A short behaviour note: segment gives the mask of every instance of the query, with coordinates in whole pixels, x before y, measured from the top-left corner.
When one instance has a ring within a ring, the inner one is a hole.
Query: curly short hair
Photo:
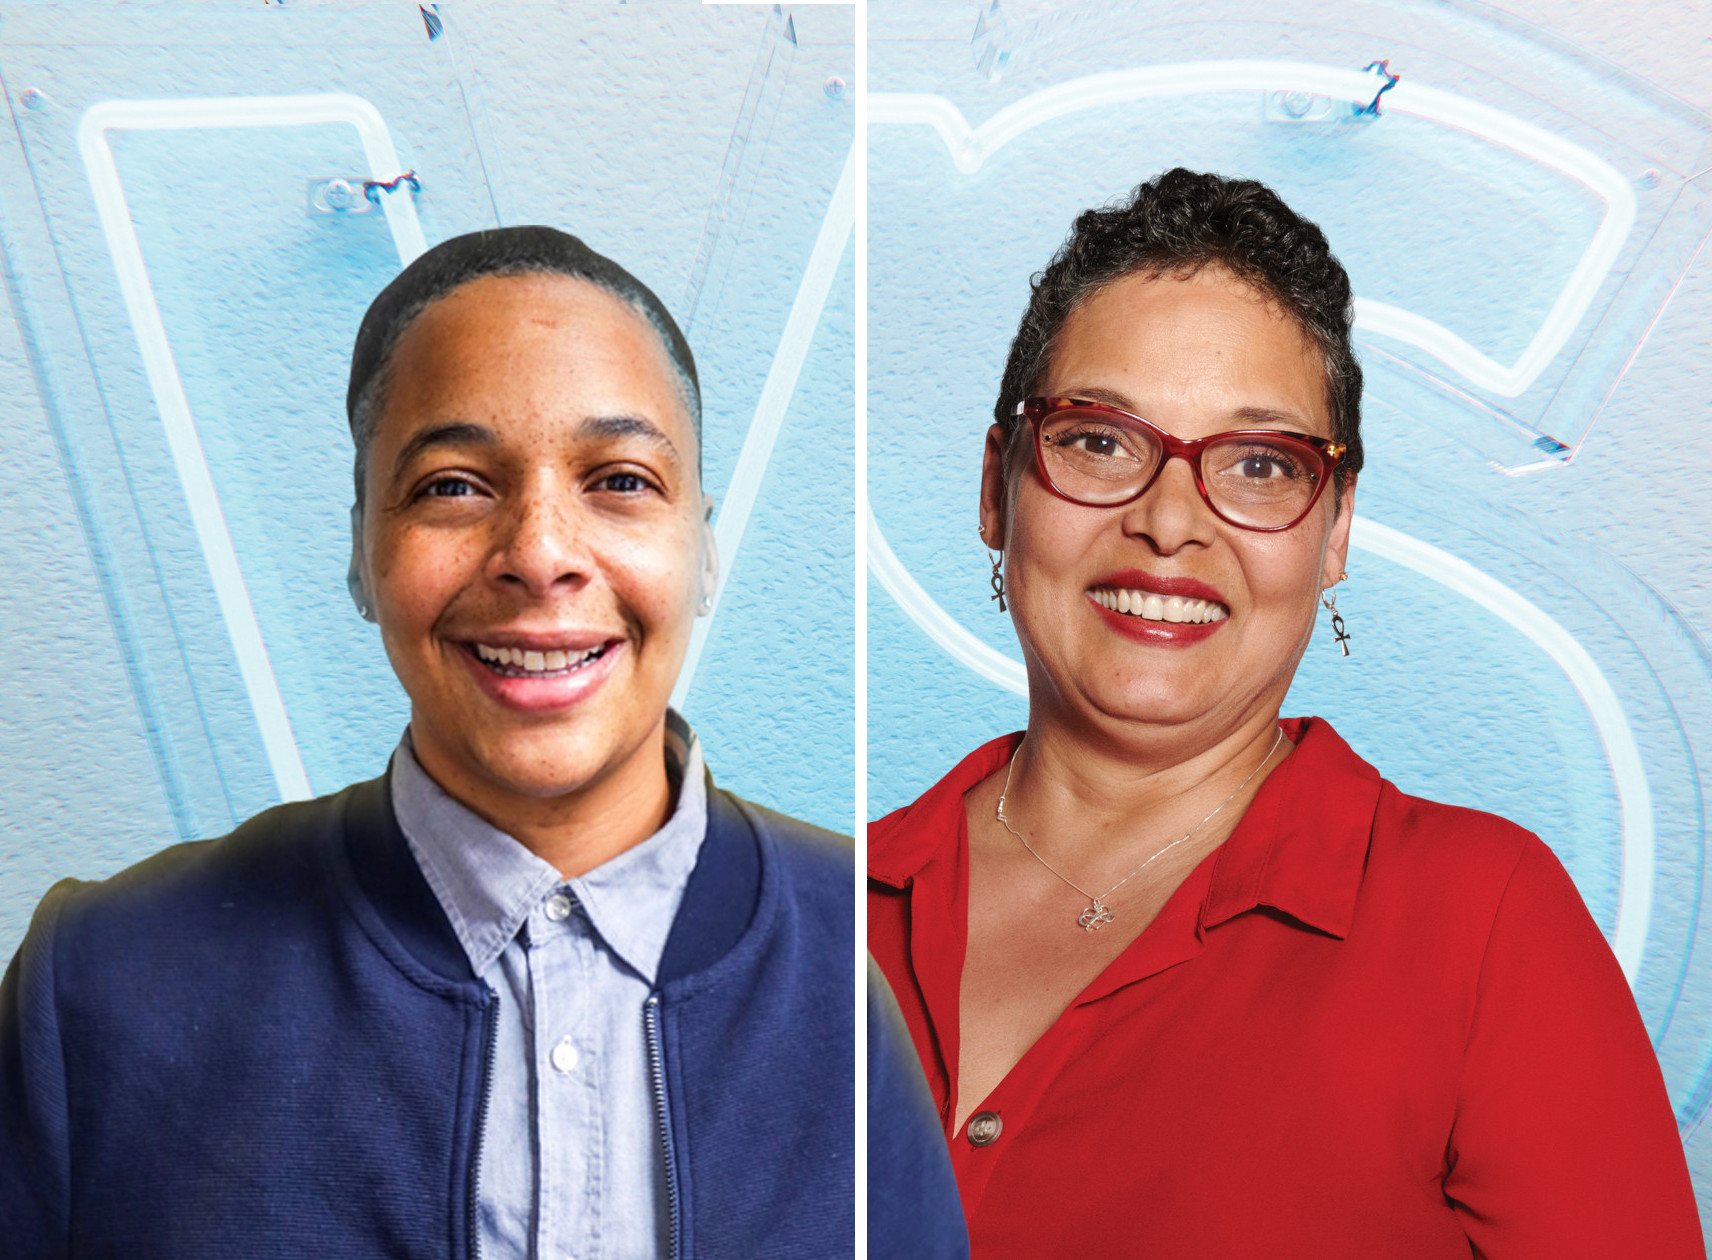
[[[1220,266],[1268,297],[1295,320],[1322,357],[1333,438],[1348,448],[1335,480],[1337,489],[1358,473],[1364,461],[1359,422],[1363,375],[1352,346],[1353,296],[1349,279],[1319,227],[1294,213],[1271,189],[1261,183],[1175,168],[1137,186],[1126,202],[1080,213],[1066,242],[1032,282],[1032,296],[1011,346],[994,413],[1010,450],[1024,422],[1014,414],[1017,402],[1034,394],[1047,373],[1056,338],[1075,307],[1113,282],[1131,275],[1188,277],[1206,266]]]

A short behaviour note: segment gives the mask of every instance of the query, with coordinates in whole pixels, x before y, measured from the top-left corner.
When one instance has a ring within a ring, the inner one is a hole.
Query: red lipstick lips
[[[1228,610],[1228,604],[1220,592],[1205,583],[1186,577],[1168,577],[1151,574],[1143,570],[1131,569],[1114,572],[1092,584],[1090,589],[1139,590],[1147,594],[1202,600],[1219,604]]]
[[[1202,642],[1218,631],[1228,619],[1228,605],[1219,591],[1203,582],[1188,577],[1168,577],[1133,569],[1111,573],[1090,586],[1086,593],[1090,607],[1115,631],[1136,642],[1169,647],[1186,647]],[[1145,595],[1216,603],[1226,610],[1227,616],[1214,621],[1195,623],[1154,620],[1108,608],[1095,599],[1094,591],[1138,591]]]

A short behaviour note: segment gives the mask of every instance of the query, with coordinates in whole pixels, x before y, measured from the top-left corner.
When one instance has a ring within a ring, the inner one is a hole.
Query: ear
[[[1357,479],[1352,476],[1344,483],[1325,551],[1320,586],[1323,590],[1335,585],[1346,571],[1350,532],[1353,520],[1353,506]]]
[[[714,600],[718,591],[719,561],[716,537],[713,526],[715,503],[713,497],[703,494],[704,515],[701,527],[702,533],[702,556],[699,579],[697,616],[705,616],[711,613]]]
[[[1008,521],[1008,502],[1005,460],[1005,434],[1003,428],[996,423],[988,428],[982,468],[980,502],[980,520],[982,539],[988,548],[995,551],[1004,551],[1006,544],[1006,533]]]
[[[365,620],[372,623],[377,621],[367,576],[362,544],[363,513],[360,505],[353,505],[350,511],[351,537],[351,554],[347,577],[347,588],[360,615]]]

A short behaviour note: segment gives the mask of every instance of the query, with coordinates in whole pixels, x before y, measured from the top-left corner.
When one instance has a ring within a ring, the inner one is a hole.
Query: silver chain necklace
[[[1026,838],[1010,824],[1005,811],[1016,756],[1020,749],[1020,742],[1009,763],[1004,789],[999,797],[996,809],[997,820],[1022,843],[1025,849],[1053,874],[1083,896],[1089,899],[1090,905],[1080,913],[1077,922],[1085,931],[1093,932],[1114,921],[1115,917],[1107,902],[1112,895],[1158,858],[1190,839],[1239,795],[1272,756],[1283,737],[1281,726],[1266,755],[1227,798],[1183,836],[1158,850],[1128,874],[1100,894],[1090,893],[1071,880],[1036,851]]]

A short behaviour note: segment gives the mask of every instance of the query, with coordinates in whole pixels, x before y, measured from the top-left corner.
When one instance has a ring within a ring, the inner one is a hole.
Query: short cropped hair
[[[447,240],[424,252],[400,273],[372,302],[360,326],[353,349],[346,411],[355,448],[355,503],[362,509],[367,459],[376,419],[384,405],[393,355],[405,331],[428,306],[468,283],[487,276],[558,275],[587,281],[627,303],[653,326],[678,377],[682,398],[700,446],[701,402],[695,363],[689,345],[666,307],[650,289],[617,263],[593,250],[575,236],[546,226],[516,226],[474,232]]]
[[[1360,424],[1362,372],[1352,347],[1353,295],[1347,272],[1333,255],[1321,229],[1291,211],[1273,191],[1261,183],[1175,168],[1137,186],[1127,201],[1083,212],[1075,221],[1070,237],[1032,282],[1032,294],[1009,353],[994,414],[1010,450],[1023,421],[1013,413],[1018,402],[1035,394],[1048,370],[1056,339],[1075,307],[1113,282],[1133,274],[1185,278],[1208,266],[1221,267],[1258,290],[1295,321],[1322,358],[1333,439],[1348,446],[1335,481],[1339,488],[1363,466]]]

